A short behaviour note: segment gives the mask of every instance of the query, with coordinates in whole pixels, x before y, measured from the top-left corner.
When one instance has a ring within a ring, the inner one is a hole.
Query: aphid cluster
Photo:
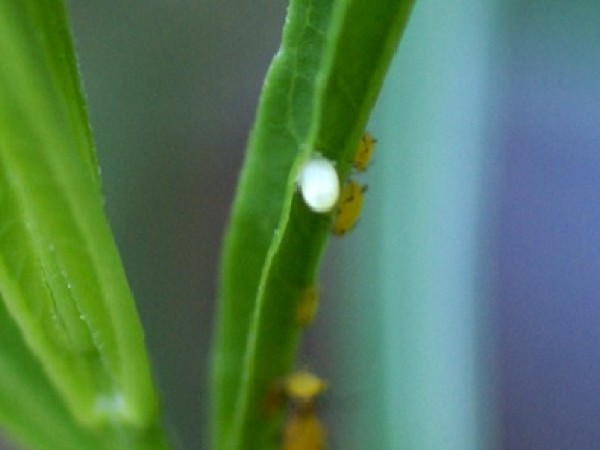
[[[363,197],[367,187],[350,178],[340,188],[340,181],[336,168],[330,160],[318,155],[307,161],[300,171],[297,183],[306,205],[315,213],[325,214],[334,211],[332,226],[332,234],[343,235],[353,228],[360,216],[363,204]],[[316,413],[315,400],[326,389],[326,385],[320,378],[306,371],[299,371],[289,376],[282,383],[277,383],[277,397],[283,397],[291,401],[291,413],[286,423],[282,438],[282,450],[325,450],[325,430]],[[310,285],[298,295],[295,318],[297,326],[306,327],[312,322],[318,305],[318,292],[316,286]],[[353,169],[360,174],[367,169],[375,148],[376,141],[367,131],[360,140],[353,158]],[[279,402],[267,401],[271,406]]]
[[[282,445],[282,450],[324,450],[326,441],[324,428],[316,413],[315,400],[327,387],[325,382],[315,375],[307,371],[298,371],[287,377],[283,384],[283,393],[292,403],[291,414],[286,423],[283,434]]]
[[[315,213],[328,213],[335,208],[335,213],[332,231],[334,235],[343,235],[354,227],[362,211],[363,197],[366,188],[353,180],[349,180],[340,189],[340,183],[337,171],[332,162],[323,156],[317,155],[306,162],[300,171],[297,183],[306,205]],[[353,168],[358,172],[363,172],[367,169],[375,148],[376,141],[370,133],[365,132],[358,144],[353,161]]]
[[[305,202],[311,210],[317,213],[327,213],[335,209],[331,230],[334,235],[343,235],[354,227],[360,216],[363,204],[363,197],[367,187],[352,179],[348,180],[341,188],[337,172],[332,162],[321,156],[316,156],[305,163],[300,172],[297,182]],[[318,305],[318,293],[315,286],[308,286],[300,296],[297,303],[296,322],[299,326],[306,327],[312,322]],[[353,167],[357,172],[362,173],[367,169],[374,152],[376,141],[370,133],[365,132],[360,141],[354,154]]]
[[[344,184],[341,190],[332,226],[332,233],[339,236],[343,235],[354,227],[360,216],[363,204],[363,195],[368,188],[351,179]],[[358,145],[353,162],[353,168],[357,171],[362,173],[367,169],[375,149],[376,141],[369,132],[365,132]]]

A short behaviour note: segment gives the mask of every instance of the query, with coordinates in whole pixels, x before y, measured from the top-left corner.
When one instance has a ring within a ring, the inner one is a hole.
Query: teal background
[[[308,331],[300,362],[325,377],[332,387],[318,407],[327,425],[332,449],[540,449],[563,450],[600,448],[599,334],[600,248],[598,193],[600,189],[600,8],[596,0],[557,1],[419,0],[368,128],[380,141],[372,164],[360,180],[369,185],[364,212],[355,231],[330,243],[321,279],[322,302],[315,325]],[[70,0],[74,30],[102,171],[107,209],[141,313],[167,415],[183,449],[206,449],[207,368],[220,243],[264,73],[278,46],[287,1],[133,1]]]

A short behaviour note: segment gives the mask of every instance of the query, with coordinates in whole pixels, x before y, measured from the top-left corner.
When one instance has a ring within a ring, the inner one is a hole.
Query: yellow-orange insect
[[[316,285],[311,285],[302,292],[299,298],[296,309],[296,323],[302,327],[306,327],[312,323],[318,307],[318,291]]]
[[[306,406],[302,409],[298,409],[292,416],[287,423],[284,431],[283,444],[283,450],[325,450],[325,433],[324,428],[314,411],[312,405],[310,409]]]
[[[316,399],[326,388],[326,383],[312,373],[305,371],[299,371],[289,376],[285,381],[283,387],[286,396],[294,403],[291,416],[286,423],[283,435],[282,450],[325,450],[325,430],[316,413],[314,404]]]
[[[366,170],[373,155],[375,149],[375,145],[377,141],[369,132],[365,132],[360,141],[358,145],[353,163],[354,168],[360,172],[362,172]]]
[[[360,216],[363,204],[363,195],[367,188],[352,180],[350,180],[343,186],[337,206],[333,222],[332,229],[333,234],[341,236],[353,228]]]

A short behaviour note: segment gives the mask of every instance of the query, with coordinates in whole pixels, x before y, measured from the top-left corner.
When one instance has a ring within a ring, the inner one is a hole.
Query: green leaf
[[[297,174],[303,162],[317,151],[335,163],[342,181],[347,178],[358,141],[362,134],[412,4],[412,0],[354,0],[333,2],[329,0],[291,0],[282,45],[268,73],[241,178],[223,251],[219,320],[216,337],[213,374],[214,415],[213,432],[215,448],[231,450],[277,448],[280,414],[267,415],[264,408],[272,384],[292,370],[301,328],[294,319],[301,293],[314,284],[320,258],[329,234],[331,214],[315,214],[307,208],[296,189]]]
[[[77,421],[90,427],[117,429],[116,434],[138,435],[141,431],[156,429],[158,408],[139,319],[103,208],[94,148],[79,82],[64,6],[61,0],[0,0],[0,53],[3,63],[0,67],[0,292],[3,301],[32,353],[40,361],[45,373]],[[2,342],[3,351],[14,352],[10,345]]]
[[[41,367],[23,341],[18,330],[2,304],[0,304],[0,340],[2,347],[0,354],[0,422],[13,439],[27,448],[36,448],[48,450],[79,450],[83,448],[90,450],[106,450],[110,448],[105,438],[96,433],[83,429],[75,422],[64,404],[51,385]]]

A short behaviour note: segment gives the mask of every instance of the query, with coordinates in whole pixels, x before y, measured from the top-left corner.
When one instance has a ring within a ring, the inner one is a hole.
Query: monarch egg
[[[305,163],[300,172],[298,179],[298,184],[304,200],[307,205],[313,212],[320,213],[326,213],[332,210],[338,202],[340,191],[340,185],[337,172],[332,162],[322,157],[314,157]]]

